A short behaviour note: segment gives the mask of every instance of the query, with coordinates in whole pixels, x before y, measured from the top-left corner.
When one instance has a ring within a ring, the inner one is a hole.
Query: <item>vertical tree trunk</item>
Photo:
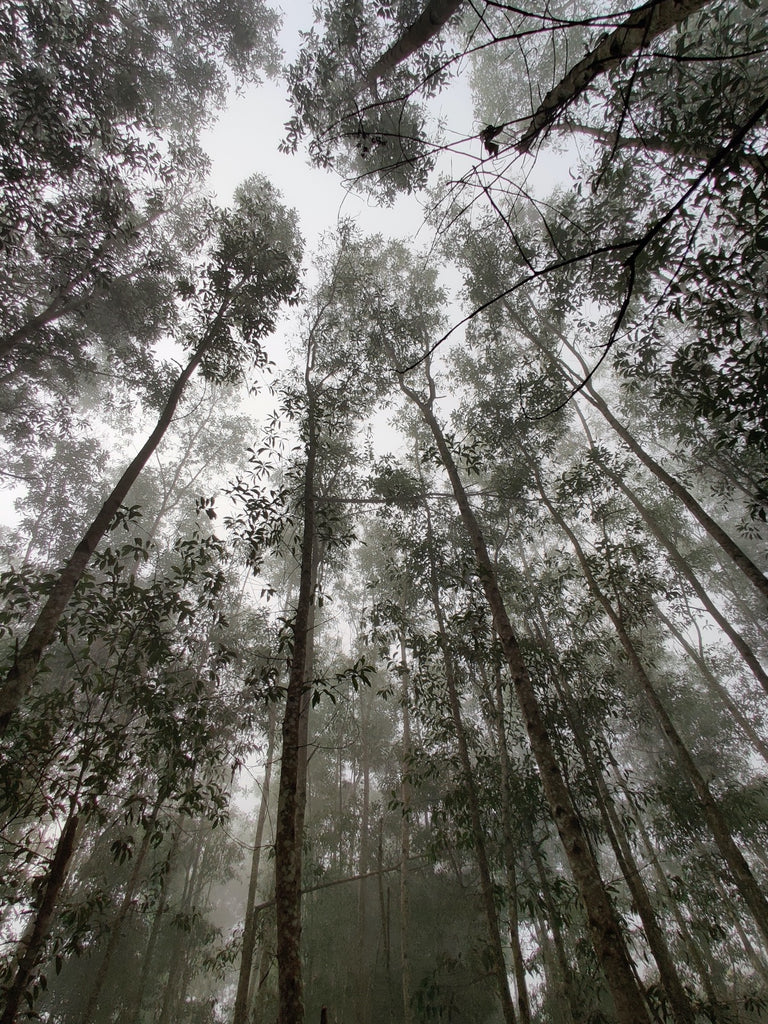
[[[301,931],[301,882],[302,836],[298,829],[304,815],[299,799],[302,758],[306,764],[306,737],[303,747],[301,723],[306,702],[306,668],[312,595],[315,507],[314,480],[317,451],[314,399],[307,379],[308,409],[307,432],[307,453],[303,489],[303,531],[301,549],[299,592],[293,631],[294,639],[282,732],[282,754],[275,842],[275,880],[279,1005],[279,1024],[304,1024],[303,986],[300,953]]]
[[[585,555],[576,537],[546,496],[537,473],[537,480],[542,500],[556,522],[568,537],[574,549],[590,590],[612,623],[635,676],[651,707],[657,722],[687,779],[696,793],[706,821],[709,825],[718,848],[729,868],[734,881],[751,912],[764,938],[768,943],[768,903],[743,855],[736,845],[708,786],[668,714],[640,660],[620,616],[597,585]]]
[[[400,959],[401,989],[403,1004],[403,1024],[412,1024],[412,996],[413,992],[410,956],[410,909],[409,886],[410,834],[411,785],[410,778],[413,751],[410,716],[410,673],[407,656],[405,632],[401,629],[399,639],[400,645],[401,703],[403,729],[401,753],[401,829],[400,838],[401,857],[399,887],[400,917]]]
[[[41,889],[41,897],[30,925],[19,943],[15,972],[5,994],[5,1003],[0,1020],[0,1024],[16,1024],[23,998],[41,955],[53,921],[59,896],[66,880],[69,866],[77,843],[79,826],[79,815],[73,806],[60,834],[48,872]]]
[[[213,343],[222,313],[221,310],[172,388],[169,397],[152,433],[122,475],[62,570],[26,639],[17,654],[0,690],[0,735],[4,734],[13,715],[29,690],[45,650],[54,638],[62,615],[98,544],[104,536],[133,484],[166,433],[187,384]]]
[[[493,882],[485,842],[478,796],[469,751],[458,692],[455,665],[447,634],[440,596],[430,509],[425,494],[423,500],[426,516],[426,539],[432,603],[437,624],[450,710],[467,794],[474,849],[480,877],[480,884],[488,932],[489,948],[504,1020],[508,1024],[517,1024],[516,1017],[508,985],[506,965],[502,947],[498,914],[495,902]]]
[[[493,708],[493,722],[500,769],[501,808],[503,847],[506,879],[510,940],[517,994],[518,1010],[521,1024],[530,1024],[531,1016],[524,961],[520,939],[517,882],[516,849],[512,830],[511,813],[512,799],[510,791],[512,768],[506,739],[503,685],[501,670],[497,667],[494,673],[494,692],[488,694]]]
[[[244,923],[241,958],[232,1024],[247,1024],[248,1000],[255,945],[257,917],[256,908],[256,895],[259,877],[260,858],[269,799],[272,767],[275,743],[277,718],[274,705],[270,705],[268,723],[266,759],[254,840]]]
[[[451,484],[463,523],[475,554],[479,576],[508,665],[522,717],[539,771],[546,799],[562,843],[587,916],[590,935],[598,961],[602,967],[620,1024],[650,1024],[644,999],[638,987],[620,929],[600,874],[558,766],[533,685],[509,619],[483,535],[469,502],[464,486],[432,408],[435,385],[430,381],[430,400],[421,399],[401,378],[401,387],[409,398],[417,404],[432,435]]]
[[[102,989],[116,949],[122,934],[123,926],[133,901],[146,857],[149,850],[154,828],[162,801],[159,795],[147,824],[141,844],[135,858],[132,870],[119,908],[111,924],[107,946],[94,979],[88,999],[81,1018],[81,1024],[89,1024],[95,1015]]]

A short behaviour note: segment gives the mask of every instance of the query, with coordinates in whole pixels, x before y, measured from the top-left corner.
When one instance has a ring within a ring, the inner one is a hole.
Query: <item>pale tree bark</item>
[[[455,665],[446,630],[440,595],[431,515],[428,503],[425,498],[423,505],[426,515],[426,539],[431,596],[441,650],[449,704],[469,808],[474,850],[480,877],[480,885],[488,932],[488,938],[492,965],[505,1024],[518,1024],[508,985],[506,965],[502,947],[499,920],[494,895],[493,881],[485,843],[475,776],[472,767],[458,692]]]
[[[233,1016],[233,1024],[246,1024],[249,1005],[248,1001],[255,946],[257,918],[256,905],[256,894],[258,885],[261,853],[269,799],[272,768],[276,734],[277,718],[274,705],[271,703],[269,710],[266,757],[254,841],[250,870],[246,909],[244,921],[241,957]]]
[[[61,618],[97,546],[104,536],[140,473],[166,433],[188,382],[214,343],[217,328],[224,311],[223,305],[188,363],[173,385],[169,397],[152,433],[122,475],[65,565],[60,574],[28,635],[19,650],[0,690],[0,736],[5,732],[12,717],[27,695],[45,651],[54,638]]]
[[[528,152],[535,141],[556,119],[565,108],[582,95],[593,80],[619,65],[622,61],[645,48],[657,37],[680,23],[706,5],[709,0],[650,0],[630,14],[617,28],[602,37],[595,47],[564,76],[545,96],[533,114],[517,145],[518,151]]]
[[[620,1024],[648,1024],[650,1020],[643,996],[638,987],[620,928],[595,861],[556,759],[535,690],[507,613],[484,537],[470,504],[464,485],[433,410],[435,395],[434,382],[429,378],[430,396],[425,399],[405,384],[400,376],[400,387],[417,406],[432,435],[451,484],[463,524],[475,555],[478,573],[507,662],[521,714],[540,776],[545,796],[565,852],[587,916],[590,937],[599,963],[603,970]]]
[[[15,1024],[21,1012],[20,1008],[28,985],[38,964],[52,925],[60,894],[66,880],[73,854],[77,844],[80,828],[80,819],[74,803],[60,833],[48,871],[40,889],[40,899],[29,925],[19,944],[16,963],[12,979],[5,992],[5,1003],[0,1019],[0,1024]]]
[[[463,0],[429,0],[420,15],[401,35],[391,47],[380,56],[370,69],[359,87],[359,92],[366,88],[372,89],[378,80],[391,71],[436,35],[440,30],[461,7]]]
[[[729,869],[735,885],[749,908],[764,939],[768,942],[768,903],[746,860],[734,841],[718,805],[687,747],[678,732],[641,662],[620,615],[597,584],[580,543],[562,516],[549,500],[536,473],[541,498],[554,520],[567,536],[575,552],[589,589],[613,625],[633,673],[652,710],[657,723],[697,797],[704,817],[708,824],[722,857]]]

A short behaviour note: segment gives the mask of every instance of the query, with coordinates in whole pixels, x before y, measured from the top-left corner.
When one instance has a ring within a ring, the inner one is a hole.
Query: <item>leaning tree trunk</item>
[[[555,521],[570,540],[583,571],[587,585],[613,625],[634,675],[647,699],[657,722],[680,766],[698,798],[700,806],[720,852],[731,873],[733,880],[752,914],[764,939],[768,943],[768,903],[746,860],[734,841],[719,807],[688,749],[679,734],[656,691],[625,628],[621,617],[597,584],[583,550],[574,533],[548,499],[537,476],[537,480],[542,500]]]
[[[554,685],[571,725],[572,732],[586,772],[595,790],[598,805],[611,846],[642,923],[649,947],[657,965],[662,986],[668,998],[675,1024],[694,1024],[696,1014],[684,988],[665,937],[623,827],[616,812],[613,800],[602,773],[590,748],[587,732],[577,706],[576,698],[564,676],[556,671],[553,676]]]
[[[62,570],[24,643],[19,650],[0,690],[0,736],[5,732],[12,717],[29,690],[45,650],[54,638],[63,613],[97,546],[104,536],[135,481],[167,431],[186,386],[215,340],[217,327],[223,312],[221,309],[194,354],[172,387],[169,397],[153,431],[139,452],[124,472],[82,538]]]
[[[581,392],[589,403],[598,411],[632,453],[681,503],[696,520],[714,542],[762,595],[768,601],[768,579],[751,558],[736,542],[706,511],[691,493],[650,455],[623,423],[618,420],[602,397],[595,389],[591,381],[587,381]],[[577,383],[577,377],[563,360],[553,355],[533,330],[515,312],[507,302],[506,307],[511,314],[515,323],[541,354],[573,384]],[[556,335],[578,362],[586,380],[589,370],[580,353],[564,333],[557,331]]]
[[[601,463],[601,468],[613,483],[629,500],[637,510],[651,533],[667,552],[673,565],[679,574],[690,586],[710,616],[732,643],[762,688],[768,693],[768,676],[754,653],[744,638],[728,620],[711,598],[686,559],[650,510],[620,475]],[[594,442],[584,416],[576,404],[576,410],[590,445],[594,452]]]
[[[617,66],[625,59],[645,48],[653,39],[679,24],[706,4],[709,0],[650,0],[630,14],[613,32],[604,35],[595,47],[564,76],[545,96],[532,116],[524,133],[516,145],[521,152],[528,152],[536,138],[557,118],[558,114],[583,93],[594,79]]]
[[[273,704],[269,706],[268,735],[265,769],[254,840],[242,942],[241,960],[233,1016],[233,1024],[247,1024],[249,1002],[248,1002],[256,936],[257,913],[256,908],[256,894],[259,876],[260,859],[269,798],[272,766],[276,734],[276,716]]]
[[[372,66],[359,87],[359,92],[366,88],[372,89],[378,80],[391,71],[432,38],[461,7],[463,0],[429,0],[420,16],[401,35],[398,39]]]
[[[69,866],[76,846],[79,828],[79,815],[73,806],[59,837],[49,869],[42,886],[40,900],[33,919],[19,944],[19,952],[14,975],[5,993],[5,1003],[0,1020],[0,1024],[15,1024],[21,1012],[20,1008],[29,983],[41,955],[52,924],[59,896],[66,880]]]
[[[303,986],[300,953],[301,931],[301,883],[302,837],[297,827],[303,816],[298,795],[301,777],[301,761],[306,759],[305,745],[301,743],[301,726],[306,696],[306,667],[311,609],[315,518],[314,480],[317,450],[314,398],[308,388],[309,397],[307,454],[303,490],[303,528],[298,601],[293,630],[294,640],[282,732],[282,755],[275,840],[275,891],[277,936],[279,1024],[304,1024]]]
[[[435,395],[434,384],[430,379],[430,397],[426,401],[405,384],[401,377],[400,385],[405,394],[417,405],[432,435],[450,482],[463,524],[475,554],[478,572],[508,666],[523,721],[539,771],[546,800],[565,852],[586,913],[591,941],[611,994],[619,1024],[649,1024],[650,1020],[643,996],[638,987],[621,932],[598,868],[558,765],[534,687],[508,616],[482,531],[471,508],[465,488],[432,407]]]

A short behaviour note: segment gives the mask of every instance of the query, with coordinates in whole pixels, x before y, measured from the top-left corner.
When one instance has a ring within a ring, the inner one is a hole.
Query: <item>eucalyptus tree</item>
[[[55,954],[58,971],[74,951],[81,951],[90,913],[88,897],[78,906],[77,884],[69,886],[67,915],[60,912],[68,873],[74,859],[81,877],[83,855],[95,842],[107,845],[120,865],[136,853],[125,892],[118,899],[111,940],[94,983],[92,1001],[95,1006],[107,966],[141,878],[141,868],[151,846],[180,816],[209,815],[219,822],[226,806],[225,767],[234,748],[233,733],[248,717],[234,711],[236,697],[215,691],[227,657],[219,642],[223,578],[220,541],[197,532],[179,539],[164,570],[147,582],[128,568],[149,554],[138,537],[128,536],[122,545],[102,550],[93,569],[83,576],[60,627],[62,644],[52,651],[50,685],[35,692],[27,715],[12,731],[12,756],[4,771],[3,808],[5,820],[4,867],[14,886],[6,893],[11,905],[28,908],[31,923],[5,964],[8,974],[3,1014],[5,1020],[14,1021],[25,993],[39,994],[47,963]],[[35,598],[24,585],[23,575],[15,581],[5,580],[11,598],[4,618],[22,617]],[[46,851],[54,846],[50,864]]]
[[[189,360],[171,386],[156,426],[118,481],[71,554],[7,672],[0,697],[0,720],[5,728],[29,690],[44,653],[55,633],[61,616],[95,549],[109,528],[134,483],[167,431],[190,378],[199,367],[206,378],[219,383],[238,381],[247,365],[265,360],[261,340],[272,331],[280,304],[293,299],[297,290],[300,243],[293,216],[280,205],[276,193],[266,181],[255,176],[239,188],[233,210],[218,217],[218,229],[202,259],[197,280],[180,282],[181,298],[186,302],[186,315],[175,338],[191,352]]]

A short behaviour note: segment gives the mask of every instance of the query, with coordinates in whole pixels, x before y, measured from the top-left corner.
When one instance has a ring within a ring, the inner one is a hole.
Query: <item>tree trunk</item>
[[[704,659],[686,639],[668,616],[663,613],[656,604],[653,610],[688,656],[693,661],[711,693],[723,704],[739,727],[754,747],[756,752],[768,763],[768,742],[760,736],[752,724],[732,697],[727,689],[713,673]]]
[[[646,697],[658,724],[684,773],[698,797],[705,819],[709,825],[720,853],[728,866],[734,881],[751,912],[764,938],[768,943],[768,904],[746,860],[736,845],[707,784],[669,716],[641,662],[619,615],[598,586],[592,574],[586,557],[577,539],[562,517],[548,500],[537,474],[537,479],[542,499],[555,521],[569,538],[583,571],[588,587],[612,623],[634,674]]]
[[[653,39],[679,24],[706,4],[707,0],[650,0],[630,14],[621,25],[601,38],[597,45],[579,62],[547,93],[534,113],[516,147],[522,152],[528,152],[536,138],[555,120],[559,113],[582,94],[593,80],[619,65],[623,60],[646,47]]]
[[[601,771],[589,747],[589,739],[577,707],[576,700],[564,675],[556,671],[553,675],[554,684],[571,725],[573,735],[588,777],[595,789],[598,805],[609,840],[643,926],[650,950],[657,965],[662,986],[671,1006],[673,1019],[679,1024],[694,1024],[695,1012],[686,993],[641,875],[639,868],[616,811],[611,795]]]
[[[256,906],[256,894],[258,883],[261,851],[268,806],[277,721],[274,705],[270,705],[269,711],[267,749],[263,781],[255,834],[251,865],[243,934],[241,958],[232,1024],[246,1024],[249,1004],[248,999],[255,944],[257,919]]]
[[[723,528],[712,518],[688,490],[659,464],[642,446],[629,431],[613,414],[605,401],[594,388],[592,382],[588,381],[581,392],[590,403],[603,417],[636,458],[672,493],[699,523],[711,538],[741,571],[755,588],[768,600],[768,579],[752,560]],[[565,362],[552,354],[532,329],[525,324],[508,303],[506,305],[516,324],[537,349],[553,366],[557,366],[569,381],[575,385],[577,378]],[[557,331],[556,335],[578,361],[585,378],[589,370],[581,355],[564,333]]]
[[[135,481],[162,439],[172,420],[187,383],[202,361],[215,338],[215,329],[222,314],[220,310],[215,322],[207,331],[203,340],[171,389],[170,395],[153,431],[139,452],[126,469],[94,519],[61,572],[25,641],[18,652],[0,691],[0,736],[5,732],[12,717],[29,690],[44,652],[55,636],[60,619],[98,544],[104,536]]]
[[[598,869],[558,766],[533,685],[508,616],[482,532],[469,503],[466,491],[432,408],[435,384],[430,380],[430,399],[422,399],[400,379],[400,385],[406,395],[417,404],[432,434],[452,487],[462,520],[475,554],[479,576],[508,665],[522,717],[540,775],[545,796],[571,868],[587,917],[590,935],[598,961],[603,969],[620,1024],[650,1024],[643,997],[638,988],[621,932]]]
[[[302,746],[301,724],[306,701],[306,668],[312,595],[312,582],[314,558],[315,508],[314,481],[317,450],[314,398],[308,385],[307,457],[303,488],[303,528],[298,601],[293,631],[294,640],[282,732],[282,753],[275,841],[275,884],[279,1004],[279,1024],[304,1024],[303,988],[300,953],[301,931],[301,884],[302,836],[297,827],[304,815],[299,798],[302,758],[306,763],[306,738]]]
[[[510,783],[512,768],[507,745],[505,725],[505,713],[502,676],[500,668],[496,667],[494,675],[494,692],[488,694],[493,708],[493,725],[499,760],[503,850],[505,867],[510,940],[517,994],[518,1011],[521,1024],[531,1024],[531,1015],[524,960],[520,941],[516,852],[512,828],[511,815],[512,798],[510,792]]]
[[[400,788],[401,808],[401,859],[399,883],[400,921],[400,959],[401,989],[403,1004],[403,1024],[412,1024],[413,1015],[411,1002],[413,990],[410,956],[410,909],[409,886],[411,785],[409,774],[411,770],[413,751],[410,717],[410,672],[407,657],[405,634],[401,629],[400,638],[401,707],[403,727],[401,753],[401,784]]]
[[[77,843],[79,827],[79,816],[73,806],[60,834],[48,872],[41,890],[41,898],[33,919],[25,934],[20,941],[15,973],[5,993],[5,1004],[0,1020],[0,1024],[15,1024],[20,1011],[20,1006],[36,966],[40,958],[53,921],[59,895],[66,880],[69,866]]]
[[[463,0],[429,0],[416,21],[405,30],[394,44],[383,54],[375,62],[360,85],[358,91],[373,88],[378,80],[393,69],[432,38],[461,7]]]
[[[493,883],[485,842],[478,797],[461,710],[454,661],[448,638],[441,604],[430,509],[424,497],[424,507],[426,515],[426,539],[432,603],[437,625],[450,708],[468,802],[474,849],[479,871],[482,899],[487,923],[489,947],[504,1021],[508,1024],[517,1024],[507,978],[507,970],[502,947],[498,914],[495,902]]]
[[[112,961],[113,956],[121,937],[124,923],[132,904],[146,856],[149,850],[155,824],[162,800],[158,797],[149,821],[145,827],[145,832],[139,849],[119,908],[111,925],[107,946],[95,976],[87,1002],[81,1018],[81,1024],[88,1024],[94,1018],[102,988]]]

